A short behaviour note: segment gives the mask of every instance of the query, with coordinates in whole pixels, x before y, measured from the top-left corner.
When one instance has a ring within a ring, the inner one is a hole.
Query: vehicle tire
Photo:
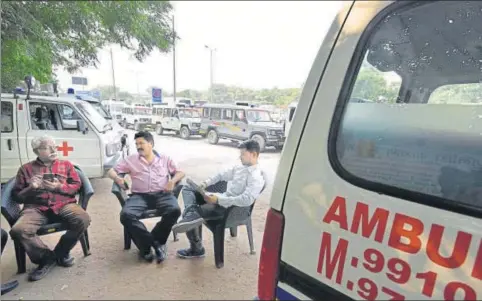
[[[139,123],[136,121],[134,124],[134,129],[135,131],[139,131]]]
[[[163,129],[162,124],[157,124],[156,127],[156,134],[159,135],[163,135]]]
[[[186,126],[182,126],[180,130],[180,135],[182,139],[187,139],[185,140],[189,139],[190,135],[190,131],[188,127]]]
[[[264,137],[260,135],[256,134],[250,138],[259,143],[260,148],[260,152],[263,152],[265,150],[266,142]]]
[[[219,140],[219,137],[217,131],[213,129],[210,129],[207,136],[209,144],[217,144]]]

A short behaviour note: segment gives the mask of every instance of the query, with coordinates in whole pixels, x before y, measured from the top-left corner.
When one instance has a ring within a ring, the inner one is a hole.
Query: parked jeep
[[[204,104],[202,112],[200,135],[207,135],[208,142],[212,144],[217,144],[220,139],[228,139],[234,142],[240,142],[249,139],[253,139],[258,142],[262,151],[264,151],[265,147],[272,146],[278,149],[282,149],[285,140],[283,128],[282,124],[276,123],[271,119],[270,111],[248,106],[221,104]]]
[[[162,135],[166,131],[173,131],[184,139],[188,139],[192,135],[199,135],[199,131],[201,122],[201,115],[197,109],[185,107],[186,108],[178,107],[153,107],[153,124],[154,122],[157,135]]]

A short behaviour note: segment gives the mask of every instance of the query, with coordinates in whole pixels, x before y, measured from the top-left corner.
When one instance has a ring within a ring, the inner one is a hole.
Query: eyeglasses
[[[50,150],[54,151],[56,150],[56,146],[47,146],[45,147],[46,146],[37,148],[39,150]]]

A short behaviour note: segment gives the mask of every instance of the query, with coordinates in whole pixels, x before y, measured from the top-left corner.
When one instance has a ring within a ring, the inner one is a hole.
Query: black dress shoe
[[[152,262],[154,258],[154,254],[153,256],[151,249],[150,251],[150,248],[148,252],[143,252],[139,251],[139,257],[140,259],[150,263],[151,262]]]
[[[7,282],[1,285],[1,295],[3,295],[11,291],[16,288],[19,284],[17,280],[13,280],[8,282]]]
[[[157,242],[155,242],[154,245],[154,250],[156,258],[158,264],[164,261],[167,257],[167,247],[164,243],[164,245],[161,245]]]
[[[57,259],[57,262],[59,266],[66,267],[72,267],[74,264],[74,257],[73,257],[69,254],[67,254],[67,256],[60,258]]]

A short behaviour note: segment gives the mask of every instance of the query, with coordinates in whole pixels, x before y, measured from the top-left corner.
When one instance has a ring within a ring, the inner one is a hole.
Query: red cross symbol
[[[67,145],[69,144],[65,141],[63,141],[62,144],[62,146],[57,146],[57,150],[63,152],[63,156],[68,156],[68,152],[71,151],[73,151],[73,147]]]

